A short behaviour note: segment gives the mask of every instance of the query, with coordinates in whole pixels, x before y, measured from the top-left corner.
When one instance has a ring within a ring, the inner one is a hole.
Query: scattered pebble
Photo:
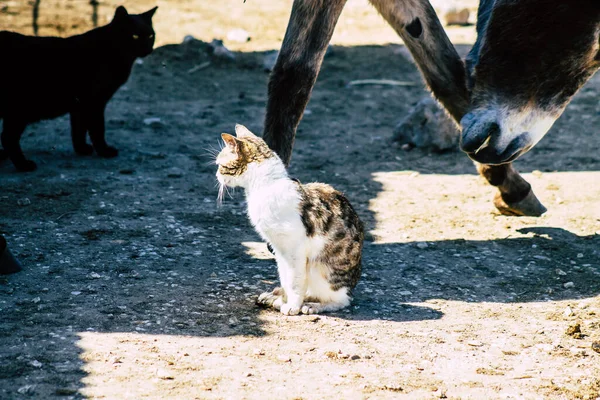
[[[470,10],[467,8],[463,8],[461,9],[451,9],[447,11],[445,15],[446,25],[450,26],[455,25],[463,26],[469,24]]]
[[[165,369],[159,368],[156,372],[156,376],[160,379],[167,380],[171,380],[175,379],[172,373],[169,371]]]
[[[229,31],[227,34],[227,40],[240,43],[244,43],[250,41],[251,39],[250,35],[249,34],[246,30],[242,29],[236,29]]]
[[[576,339],[581,339],[583,336],[581,331],[581,327],[579,322],[574,324],[570,325],[565,332],[565,334],[572,337]]]
[[[567,306],[564,311],[563,314],[564,316],[569,317],[575,315],[575,314],[571,307],[569,306]]]
[[[555,271],[558,275],[562,276],[566,276],[567,274],[566,272],[560,269],[556,269]]]
[[[34,360],[30,362],[30,366],[31,365],[36,368],[40,368],[44,365],[42,363],[37,360]]]
[[[425,242],[420,242],[416,244],[417,248],[421,249],[425,249],[429,247],[427,243]]]
[[[223,45],[223,41],[221,40],[214,39],[209,45],[210,48],[212,52],[213,57],[230,60],[234,60],[235,59],[235,55],[228,49]]]
[[[17,204],[20,206],[27,206],[31,204],[31,202],[29,198],[22,198],[17,200]]]
[[[563,287],[566,288],[573,288],[575,286],[574,282],[567,282],[563,284]]]
[[[260,356],[265,355],[265,351],[262,349],[254,349],[253,351],[253,355],[258,356]]]
[[[35,393],[35,391],[34,390],[36,385],[26,385],[24,386],[23,386],[18,389],[17,390],[18,393],[24,395],[31,395]]]
[[[479,341],[474,340],[466,342],[468,343],[466,344],[473,347],[479,347],[483,346],[483,343]]]
[[[600,353],[600,342],[598,341],[593,341],[591,345],[592,350],[598,353]]]

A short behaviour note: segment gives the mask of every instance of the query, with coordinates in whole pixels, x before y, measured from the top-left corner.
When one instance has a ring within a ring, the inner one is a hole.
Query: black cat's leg
[[[90,109],[86,113],[86,120],[89,133],[93,146],[98,155],[102,157],[109,158],[115,157],[118,155],[118,151],[115,147],[108,146],[105,140],[105,120],[104,115],[105,105],[97,106]]]
[[[70,113],[71,131],[72,141],[75,152],[80,155],[91,155],[93,152],[93,147],[86,142],[86,138],[87,128],[84,122],[85,121],[82,114],[80,110],[75,110]]]
[[[4,119],[3,131],[1,135],[1,140],[4,150],[15,166],[19,171],[26,172],[34,171],[37,167],[35,162],[26,159],[20,147],[20,139],[26,127],[26,123],[20,121],[8,119]]]

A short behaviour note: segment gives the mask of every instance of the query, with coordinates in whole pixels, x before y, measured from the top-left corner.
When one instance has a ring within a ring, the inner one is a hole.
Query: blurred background
[[[258,51],[278,48],[283,37],[293,1],[289,0],[220,0],[131,0],[127,1],[109,0],[0,0],[0,29],[15,31],[25,34],[45,36],[67,36],[84,32],[96,26],[103,25],[110,21],[117,6],[123,5],[132,13],[139,13],[158,5],[159,9],[154,19],[158,46],[181,42],[187,34],[208,42],[214,39],[222,39],[229,49],[243,51]],[[339,45],[363,45],[401,42],[399,38],[366,0],[348,0],[331,43]],[[442,20],[448,27],[448,33],[455,44],[472,43],[475,38],[473,23],[476,17],[477,0],[437,0],[432,2]]]

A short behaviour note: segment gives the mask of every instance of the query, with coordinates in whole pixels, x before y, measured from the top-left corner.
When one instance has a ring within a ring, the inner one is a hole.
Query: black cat
[[[4,155],[9,157],[17,169],[23,171],[34,171],[37,165],[23,155],[20,145],[20,138],[27,125],[33,122],[53,118],[70,113],[72,139],[74,150],[80,155],[89,155],[95,150],[101,157],[116,157],[118,150],[106,144],[104,113],[106,105],[114,94],[128,79],[135,59],[151,54],[155,40],[152,19],[157,7],[138,15],[128,14],[126,8],[119,6],[110,24],[79,35],[66,38],[48,37],[32,37],[5,31],[0,32],[0,119],[4,119],[1,139]],[[86,132],[90,137],[93,147],[86,143]]]

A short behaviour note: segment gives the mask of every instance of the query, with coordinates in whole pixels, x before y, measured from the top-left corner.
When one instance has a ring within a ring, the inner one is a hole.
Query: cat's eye
[[[139,38],[139,36],[134,34],[133,36],[132,36],[134,40],[140,39]]]
[[[150,34],[152,35],[149,35],[149,37],[151,40],[154,36],[154,34]]]

